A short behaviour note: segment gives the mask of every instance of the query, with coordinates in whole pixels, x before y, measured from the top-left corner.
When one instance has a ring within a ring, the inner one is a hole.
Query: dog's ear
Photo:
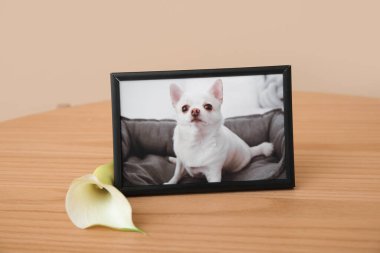
[[[216,98],[222,102],[223,100],[223,84],[221,79],[217,79],[213,85],[210,89],[210,93]]]
[[[170,93],[173,106],[175,106],[180,99],[183,93],[182,89],[177,85],[173,83],[173,84],[170,85]]]

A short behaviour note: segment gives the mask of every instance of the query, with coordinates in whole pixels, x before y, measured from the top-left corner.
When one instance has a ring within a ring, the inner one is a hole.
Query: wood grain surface
[[[96,166],[112,160],[111,105],[109,101],[83,106],[62,109],[0,123],[0,252],[310,252],[380,252],[380,100],[366,98],[324,94],[295,92],[293,96],[296,180],[297,188],[289,190],[185,195],[129,198],[133,207],[135,224],[148,233],[144,234],[124,232],[98,227],[85,230],[78,229],[71,224],[65,212],[64,201],[67,189],[73,179],[93,171]]]

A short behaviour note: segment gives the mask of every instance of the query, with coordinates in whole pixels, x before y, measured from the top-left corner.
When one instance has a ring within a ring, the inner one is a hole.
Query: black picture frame
[[[277,189],[290,189],[295,187],[294,158],[293,141],[292,108],[291,69],[290,64],[280,66],[250,67],[234,68],[212,69],[182,70],[164,71],[136,72],[123,72],[111,73],[111,86],[112,108],[114,160],[114,186],[120,190],[124,195],[129,196],[163,195],[174,194],[203,193],[234,191],[260,190]],[[168,79],[185,78],[213,77],[224,76],[267,75],[270,74],[283,74],[283,94],[284,112],[285,158],[286,179],[278,179],[247,181],[224,181],[219,183],[197,184],[150,185],[144,186],[123,186],[122,169],[121,128],[120,91],[120,81],[137,80]]]

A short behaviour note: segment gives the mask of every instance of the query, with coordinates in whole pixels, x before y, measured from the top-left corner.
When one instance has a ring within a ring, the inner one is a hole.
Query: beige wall
[[[193,1],[42,1],[38,0],[28,1],[0,0],[0,120],[53,109],[60,103],[80,104],[110,99],[109,73],[115,71],[163,70],[292,64],[293,68],[293,86],[298,90],[319,91],[380,97],[380,14],[380,1]]]

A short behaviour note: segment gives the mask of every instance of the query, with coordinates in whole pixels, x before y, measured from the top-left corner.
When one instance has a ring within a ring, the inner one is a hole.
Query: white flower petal
[[[112,185],[114,180],[114,164],[112,160],[111,162],[103,165],[98,166],[93,173],[99,180],[101,182],[104,184],[107,184]]]
[[[101,183],[95,175],[90,174],[74,180],[69,189],[66,196],[66,210],[69,217],[75,226],[82,228],[86,228],[97,225],[110,227],[117,229],[136,231],[142,231],[134,226],[132,219],[132,209],[126,197],[117,189],[112,185]]]

